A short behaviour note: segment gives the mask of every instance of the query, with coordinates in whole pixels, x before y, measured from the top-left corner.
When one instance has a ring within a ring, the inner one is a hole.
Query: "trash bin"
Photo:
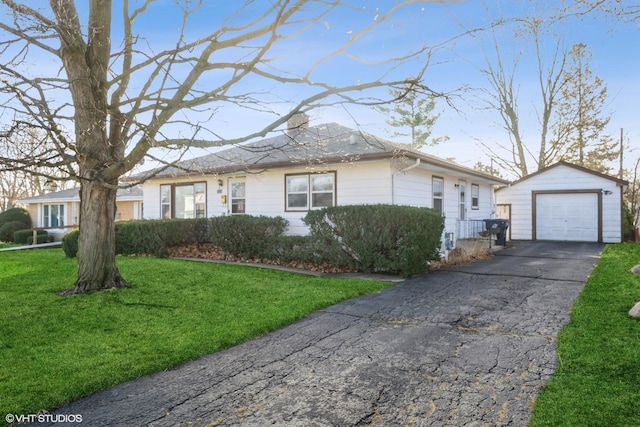
[[[494,218],[496,219],[484,219],[486,230],[491,234],[496,234],[496,245],[506,246],[506,237],[507,231],[509,224],[509,219]]]

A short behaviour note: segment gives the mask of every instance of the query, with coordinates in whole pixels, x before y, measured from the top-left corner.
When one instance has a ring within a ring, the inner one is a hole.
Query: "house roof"
[[[616,182],[617,185],[624,187],[628,185],[628,181],[609,175],[601,173],[597,171],[588,168],[564,161],[559,161],[559,162],[539,170],[515,181],[509,185],[515,185],[519,183],[544,173],[549,170],[562,166],[565,166],[612,181]],[[499,191],[508,187],[503,187],[496,190]]]
[[[134,175],[129,179],[146,179],[189,176],[207,174],[224,174],[245,171],[257,172],[268,169],[298,165],[306,165],[319,167],[326,164],[349,163],[370,160],[399,158],[418,159],[432,169],[444,173],[453,171],[475,178],[479,181],[495,184],[506,184],[508,181],[490,175],[423,152],[411,149],[404,145],[391,142],[363,132],[345,127],[334,122],[310,127],[297,128],[272,137],[241,145],[204,156],[178,162],[171,166]]]
[[[27,204],[30,203],[50,203],[73,202],[80,202],[79,187],[76,187],[33,197],[22,199],[19,202]],[[142,187],[134,186],[129,188],[119,189],[116,197],[118,201],[124,201],[128,200],[137,201],[141,201],[143,197],[143,192]]]

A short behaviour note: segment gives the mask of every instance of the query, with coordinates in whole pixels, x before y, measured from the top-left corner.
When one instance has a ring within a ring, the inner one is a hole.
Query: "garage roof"
[[[551,169],[561,166],[565,166],[569,167],[606,179],[613,181],[619,186],[625,187],[628,185],[628,181],[609,175],[601,173],[597,171],[588,168],[564,161],[559,161],[559,162],[530,174],[511,183],[513,185],[529,179],[533,177],[543,173]],[[499,191],[507,187],[503,187],[495,191]]]

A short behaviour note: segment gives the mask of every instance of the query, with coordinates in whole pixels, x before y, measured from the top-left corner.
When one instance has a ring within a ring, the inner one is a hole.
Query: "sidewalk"
[[[9,251],[25,250],[34,249],[48,248],[53,247],[61,247],[62,241],[56,242],[44,243],[33,245],[26,245],[0,249],[0,252]]]

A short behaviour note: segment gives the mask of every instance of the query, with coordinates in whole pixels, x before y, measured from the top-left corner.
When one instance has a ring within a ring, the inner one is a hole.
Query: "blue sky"
[[[466,30],[484,27],[497,18],[536,14],[544,17],[559,1],[539,2],[506,0],[484,1],[445,2],[415,5],[402,12],[367,36],[354,52],[370,59],[386,57],[423,45],[439,46],[425,75],[425,83],[437,91],[452,91],[465,86],[473,89],[454,99],[456,110],[441,102],[436,106],[441,115],[433,130],[433,136],[449,136],[450,140],[442,145],[423,148],[429,153],[454,160],[471,167],[478,161],[489,164],[490,159],[480,143],[492,146],[509,142],[496,111],[485,110],[480,89],[487,87],[486,77],[479,71],[486,66],[486,53],[493,49],[490,32],[479,32],[473,37],[463,37],[453,41],[446,41]],[[630,168],[640,155],[640,150],[633,151],[634,147],[640,147],[640,126],[638,100],[640,96],[640,57],[637,53],[640,46],[640,28],[638,23],[625,24],[601,15],[580,20],[574,19],[554,26],[555,37],[549,37],[545,43],[552,48],[557,37],[563,37],[567,48],[576,43],[584,43],[591,47],[593,62],[590,66],[595,75],[603,79],[608,87],[609,99],[608,109],[612,116],[608,132],[617,140],[623,127],[627,149],[625,165]],[[278,63],[279,67],[301,70],[324,54],[332,43],[344,40],[360,26],[372,18],[372,14],[355,13],[328,16],[323,21],[282,48]],[[506,53],[523,52],[516,75],[519,93],[519,107],[524,140],[534,144],[538,142],[537,106],[541,104],[538,98],[537,79],[530,41],[513,36],[514,26],[496,29],[501,50]],[[390,137],[395,130],[384,123],[384,117],[371,108],[348,106],[322,108],[311,113],[312,124],[334,121],[350,127],[360,126],[364,130],[382,137]],[[356,67],[339,57],[321,67],[314,76],[318,79],[337,84],[358,79],[374,78],[381,69]],[[262,120],[250,114],[230,117],[222,111],[215,120],[222,127],[246,130],[246,126],[237,126],[236,121]],[[283,104],[275,108],[286,109],[297,96],[284,87],[270,89],[277,92]],[[422,59],[401,65],[395,72],[397,76],[416,72],[423,63]],[[388,1],[362,1],[362,9],[374,13],[377,4],[388,5]],[[217,17],[222,12],[216,7]]]
[[[562,35],[568,48],[575,43],[585,43],[591,48],[593,61],[590,66],[595,75],[603,79],[608,88],[609,102],[607,109],[612,114],[608,132],[615,140],[619,140],[620,128],[624,128],[624,140],[628,147],[625,154],[625,167],[631,168],[640,155],[640,126],[638,101],[640,97],[640,56],[636,53],[640,47],[640,24],[625,24],[601,16],[565,22],[554,28],[558,35]],[[491,110],[483,110],[482,94],[477,91],[472,91],[456,102],[457,111],[440,102],[437,108],[441,115],[433,130],[433,136],[447,135],[451,138],[447,143],[434,147],[427,147],[422,150],[443,157],[450,157],[467,166],[472,166],[479,160],[488,165],[491,160],[479,143],[492,146],[508,142],[508,136],[497,113]],[[437,90],[451,90],[464,85],[479,89],[487,87],[487,79],[478,71],[486,66],[484,51],[493,49],[488,33],[480,33],[476,37],[457,40],[434,58],[434,63],[426,75],[426,83]],[[493,1],[488,9],[481,1],[469,1],[446,5],[433,5],[433,15],[421,18],[430,23],[434,21],[440,23],[424,37],[428,40],[443,40],[452,33],[451,27],[462,24],[467,28],[479,28],[499,16],[515,16],[523,12],[516,7],[523,4],[532,14],[545,14],[528,2],[519,3],[512,1]],[[524,52],[516,73],[519,93],[519,108],[524,140],[534,144],[539,140],[538,107],[540,105],[536,71],[530,44],[525,40],[514,38],[510,27],[495,30],[503,52]],[[365,129],[381,136],[389,135],[390,128],[384,125],[384,118],[359,110],[354,115]],[[556,39],[551,37],[547,43],[553,48]],[[336,120],[341,121],[340,114],[336,112]],[[344,124],[349,125],[349,118]]]

